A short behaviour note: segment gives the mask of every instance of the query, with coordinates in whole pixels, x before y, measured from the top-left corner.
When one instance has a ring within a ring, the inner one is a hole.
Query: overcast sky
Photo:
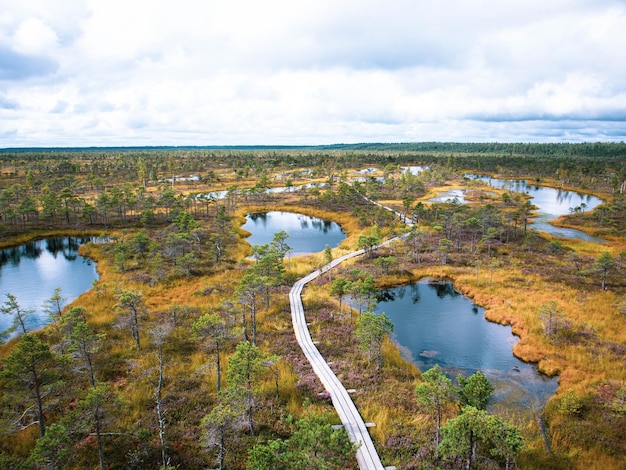
[[[626,0],[617,0],[183,0],[2,0],[0,10],[0,148],[39,146],[318,144],[369,142],[442,141],[559,142],[626,140]]]

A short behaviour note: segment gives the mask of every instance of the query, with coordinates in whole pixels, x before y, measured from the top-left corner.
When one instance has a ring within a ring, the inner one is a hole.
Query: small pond
[[[56,288],[60,287],[62,296],[67,304],[92,287],[92,282],[97,279],[96,264],[92,261],[79,255],[78,250],[79,246],[95,239],[89,238],[61,237],[35,241],[13,248],[0,250],[0,303],[4,304],[7,299],[6,294],[9,293],[15,296],[21,308],[36,311],[29,319],[28,325],[32,330],[48,324],[49,319],[42,307],[45,301],[51,298]],[[5,330],[12,325],[12,318],[4,314],[0,314],[0,332]]]
[[[549,233],[553,236],[561,238],[571,238],[600,243],[606,241],[577,230],[553,226],[550,222],[563,215],[571,213],[576,207],[583,211],[591,211],[604,201],[592,195],[548,187],[533,185],[524,180],[504,180],[481,175],[467,174],[468,178],[485,182],[493,187],[527,194],[532,197],[530,202],[538,208],[538,215],[535,219],[532,227],[537,230]]]
[[[426,166],[404,166],[402,167],[401,167],[403,172],[407,172],[412,174],[414,175],[418,175],[428,169],[430,168]]]
[[[512,328],[487,321],[484,316],[484,309],[476,305],[472,301],[455,290],[452,282],[424,279],[414,284],[387,289],[380,292],[376,312],[384,312],[394,323],[393,339],[398,344],[403,355],[418,366],[422,372],[438,364],[453,380],[460,373],[467,377],[480,369],[495,387],[493,402],[515,406],[529,406],[546,401],[557,389],[557,380],[540,374],[535,366],[523,362],[513,356],[512,348],[519,339],[510,332]]]
[[[328,245],[332,248],[336,247],[346,238],[346,234],[337,223],[296,213],[277,211],[248,214],[242,228],[253,234],[246,240],[252,245],[264,245],[270,243],[277,232],[284,231],[289,235],[285,242],[292,248],[287,257],[320,252]]]
[[[367,168],[356,171],[354,171],[354,174],[371,174],[377,171],[379,171],[379,169],[374,167],[369,167],[371,168]]]
[[[450,203],[454,202],[462,204],[466,203],[465,196],[466,190],[462,189],[452,189],[437,194],[436,196],[425,201],[431,203]]]

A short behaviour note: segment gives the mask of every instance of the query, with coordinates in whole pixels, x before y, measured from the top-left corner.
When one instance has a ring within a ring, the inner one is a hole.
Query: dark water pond
[[[92,282],[98,278],[95,262],[78,255],[78,247],[94,238],[59,237],[35,241],[13,248],[0,250],[0,303],[4,304],[7,300],[6,293],[15,295],[21,308],[36,311],[29,319],[28,326],[33,329],[41,327],[48,323],[48,316],[43,310],[42,305],[54,294],[55,288],[60,287],[62,296],[66,299],[66,305],[92,287]],[[12,324],[12,318],[4,314],[0,314],[0,332],[6,329]]]
[[[393,339],[399,346],[405,358],[412,361],[424,372],[437,364],[453,379],[460,373],[467,377],[480,369],[485,374],[495,387],[493,402],[526,407],[545,402],[557,389],[557,380],[548,378],[538,372],[535,366],[523,362],[513,356],[512,348],[519,339],[511,333],[511,328],[487,321],[484,317],[484,309],[476,305],[468,298],[456,291],[450,282],[424,279],[414,284],[397,287],[381,291],[375,311],[385,313],[394,323]]]
[[[483,181],[494,187],[527,194],[532,197],[530,202],[538,208],[538,216],[534,221],[532,227],[537,230],[545,232],[560,238],[570,238],[596,242],[604,242],[605,240],[591,236],[579,230],[557,227],[549,223],[562,215],[568,214],[578,208],[582,211],[588,211],[592,210],[604,201],[592,195],[541,186],[533,185],[524,180],[505,180],[479,175],[466,175],[468,178]]]
[[[277,211],[272,212],[247,214],[245,225],[241,227],[253,234],[246,240],[252,245],[264,245],[270,243],[277,232],[284,231],[290,236],[285,241],[292,249],[287,256],[301,255],[323,251],[328,244],[332,249],[347,237],[346,235],[337,223],[296,213]]]

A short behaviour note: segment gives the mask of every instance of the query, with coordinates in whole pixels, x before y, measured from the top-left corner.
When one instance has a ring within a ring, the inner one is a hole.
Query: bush
[[[574,417],[581,418],[583,414],[584,408],[584,404],[582,398],[578,397],[571,389],[560,399],[558,407],[558,411],[563,414]]]
[[[557,240],[556,240],[549,242],[546,247],[546,249],[547,253],[556,255],[561,254],[565,252],[565,248],[561,242]]]

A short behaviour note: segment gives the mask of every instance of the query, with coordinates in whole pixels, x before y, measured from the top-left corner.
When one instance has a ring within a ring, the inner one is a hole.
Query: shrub
[[[582,398],[578,397],[572,390],[569,390],[561,399],[559,402],[558,409],[559,412],[566,415],[579,418],[582,417],[584,409],[584,404]]]

